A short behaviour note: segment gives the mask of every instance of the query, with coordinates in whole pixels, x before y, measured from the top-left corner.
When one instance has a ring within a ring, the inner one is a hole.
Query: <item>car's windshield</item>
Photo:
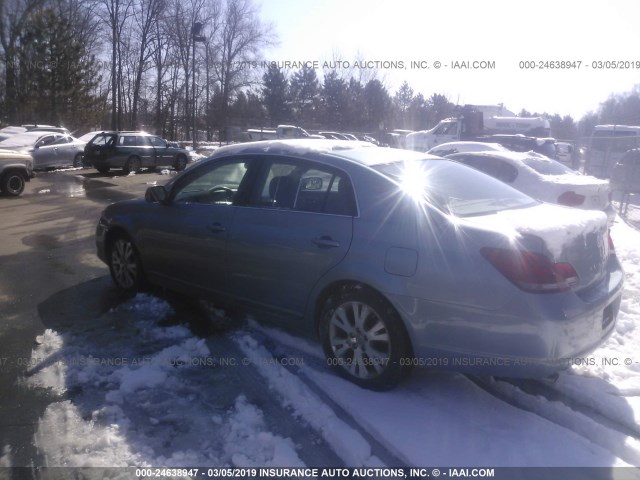
[[[563,164],[549,158],[542,156],[528,156],[523,159],[523,163],[540,174],[545,175],[554,175],[575,174],[576,172]]]
[[[458,163],[446,160],[432,160],[396,162],[389,164],[377,165],[372,167],[398,182],[407,193],[424,198],[430,203],[444,212],[463,217],[489,214],[508,209],[520,208],[537,204],[535,200],[528,196],[496,179],[474,169]]]

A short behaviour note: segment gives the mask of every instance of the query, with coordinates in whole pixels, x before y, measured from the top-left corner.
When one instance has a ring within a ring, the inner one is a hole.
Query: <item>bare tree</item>
[[[121,128],[122,106],[122,35],[133,6],[133,0],[101,0],[105,11],[105,22],[109,27],[111,35],[111,99],[112,103],[111,114],[111,129],[117,129]]]
[[[206,0],[171,0],[168,7],[169,12],[166,18],[167,31],[172,45],[176,50],[176,57],[181,66],[183,75],[184,103],[184,121],[186,140],[190,140],[190,125],[191,111],[190,106],[191,102],[190,89],[191,76],[194,70],[192,63],[193,39],[193,27],[196,22],[202,22],[201,15],[203,13]]]
[[[226,124],[230,97],[240,89],[259,81],[257,69],[251,67],[259,61],[261,49],[276,42],[272,31],[272,27],[261,22],[259,18],[259,9],[249,0],[227,0],[222,16],[223,20],[216,50],[215,73],[220,85],[221,102],[219,114],[221,118],[219,124]]]
[[[154,42],[152,37],[159,34],[158,28],[160,16],[166,5],[165,0],[140,0],[136,7],[133,14],[134,20],[133,24],[138,36],[137,43],[137,61],[134,67],[134,76],[132,96],[131,121],[130,120],[131,128],[138,129],[138,112],[140,95],[140,91],[143,75],[149,67],[148,63],[155,53],[154,49],[159,48],[159,42]]]

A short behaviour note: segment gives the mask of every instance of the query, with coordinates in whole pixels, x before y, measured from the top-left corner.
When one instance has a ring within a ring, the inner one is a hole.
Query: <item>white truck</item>
[[[278,125],[277,129],[248,129],[246,133],[250,141],[252,141],[282,139],[309,138],[316,138],[316,136],[310,134],[300,127],[289,125]]]
[[[463,140],[476,140],[483,141],[479,137],[496,134],[518,134],[536,137],[550,137],[550,122],[542,117],[536,117],[530,118],[517,116],[500,106],[465,105],[461,110],[461,114],[456,117],[446,119],[441,121],[432,129],[415,132],[406,136],[406,148],[419,151],[427,151],[439,144]]]

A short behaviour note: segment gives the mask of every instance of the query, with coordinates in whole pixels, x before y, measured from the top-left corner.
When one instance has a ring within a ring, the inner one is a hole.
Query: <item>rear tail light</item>
[[[558,197],[558,203],[562,205],[569,206],[573,207],[581,205],[584,203],[586,196],[578,194],[572,191],[567,191]]]
[[[570,263],[552,263],[549,258],[542,254],[534,252],[499,248],[485,247],[481,249],[482,255],[499,271],[510,281],[523,290],[535,293],[549,293],[569,290],[579,282],[578,274]]]

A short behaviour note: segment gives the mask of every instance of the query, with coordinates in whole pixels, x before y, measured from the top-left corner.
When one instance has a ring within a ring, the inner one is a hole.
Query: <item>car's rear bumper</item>
[[[414,365],[441,368],[482,375],[496,375],[516,377],[539,377],[548,375],[573,365],[593,361],[604,362],[608,360],[587,358],[613,331],[620,306],[624,274],[617,261],[612,260],[617,266],[607,277],[584,291],[549,294],[529,294],[526,303],[520,297],[496,311],[449,304],[436,303],[423,299],[394,296],[389,297],[404,319],[412,342],[415,356]]]

